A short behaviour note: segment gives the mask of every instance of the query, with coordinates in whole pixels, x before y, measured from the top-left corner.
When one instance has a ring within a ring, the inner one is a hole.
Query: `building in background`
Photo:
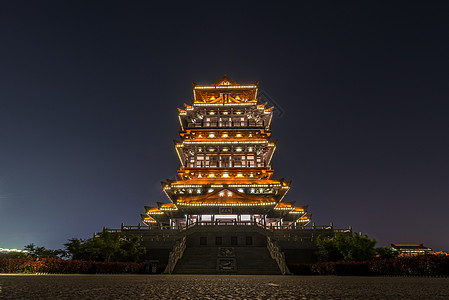
[[[413,256],[429,254],[434,254],[434,251],[430,248],[423,246],[423,244],[391,244],[391,247],[396,250],[399,251],[399,256]]]

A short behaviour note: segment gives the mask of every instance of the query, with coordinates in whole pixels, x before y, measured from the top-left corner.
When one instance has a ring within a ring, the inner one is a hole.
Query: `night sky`
[[[422,243],[437,250],[449,250],[449,23],[449,6],[448,2],[376,1],[305,1],[293,6],[275,0],[269,7],[259,2],[153,3],[149,1],[2,1],[0,5],[0,248],[21,248],[31,242],[51,248],[60,248],[71,237],[87,238],[104,227],[119,228],[121,223],[137,225],[145,206],[167,201],[159,182],[174,177],[179,164],[172,140],[178,138],[179,125],[176,108],[190,102],[193,82],[210,85],[225,74],[240,83],[260,82],[259,88],[277,107],[279,113],[273,122],[273,138],[279,140],[273,160],[274,178],[292,179],[292,188],[284,200],[308,206],[315,224],[345,228],[349,226],[378,240],[379,247],[395,243]]]

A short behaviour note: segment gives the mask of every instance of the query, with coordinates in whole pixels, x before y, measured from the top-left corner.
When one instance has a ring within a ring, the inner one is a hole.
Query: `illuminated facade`
[[[181,141],[175,141],[175,148],[180,161],[179,180],[168,180],[162,183],[162,187],[170,202],[158,203],[158,207],[145,207],[147,213],[142,216],[142,221],[150,227],[154,224],[171,228],[187,227],[194,224],[246,223],[267,226],[278,226],[300,228],[310,223],[310,216],[307,212],[307,206],[295,206],[294,201],[288,202],[283,200],[290,187],[290,182],[283,179],[272,179],[273,171],[271,161],[276,148],[276,141],[271,140],[271,125],[273,114],[273,107],[267,107],[267,103],[260,103],[257,97],[258,84],[241,85],[225,76],[216,83],[206,86],[194,84],[192,103],[178,110]]]
[[[405,256],[415,256],[419,255],[432,254],[434,253],[431,248],[426,247],[422,244],[391,244],[391,247],[396,250],[399,251],[399,255],[400,257]]]

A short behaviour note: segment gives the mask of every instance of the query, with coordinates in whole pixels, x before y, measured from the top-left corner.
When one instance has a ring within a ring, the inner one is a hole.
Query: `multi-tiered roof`
[[[273,179],[273,170],[270,163],[276,148],[276,141],[270,140],[273,108],[259,102],[257,97],[258,83],[242,86],[226,76],[217,82],[209,86],[193,84],[193,102],[179,110],[180,136],[182,141],[174,141],[181,166],[178,172],[179,180],[168,180],[162,183],[163,189],[170,201],[169,203],[158,203],[158,207],[146,207],[146,215],[142,215],[144,223],[164,222],[194,214],[219,214],[222,207],[232,207],[232,214],[260,214],[270,218],[280,218],[305,225],[310,221],[306,206],[294,206],[294,202],[282,202],[290,187],[290,182],[283,179]]]

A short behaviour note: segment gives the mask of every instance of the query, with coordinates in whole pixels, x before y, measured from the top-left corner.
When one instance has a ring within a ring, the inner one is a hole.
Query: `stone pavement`
[[[449,299],[449,278],[385,277],[347,277],[325,276],[225,275],[0,275],[0,299],[140,299],[144,298],[151,299],[278,299],[430,299]]]

